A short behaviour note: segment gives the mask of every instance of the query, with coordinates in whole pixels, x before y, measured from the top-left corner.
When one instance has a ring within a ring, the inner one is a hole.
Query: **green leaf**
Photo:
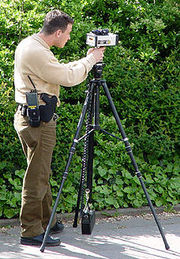
[[[159,207],[163,205],[163,203],[161,199],[156,199],[155,202],[156,206]]]
[[[4,210],[4,214],[7,218],[11,218],[17,214],[17,210],[15,209],[11,209],[5,208]]]
[[[105,201],[107,204],[114,205],[115,201],[113,197],[108,197],[104,199],[106,200]]]
[[[126,187],[122,190],[126,193],[134,193],[134,189],[131,187]]]
[[[116,184],[122,186],[123,184],[123,183],[122,179],[121,179],[117,177],[116,176],[116,181],[115,179]]]
[[[141,199],[141,201],[136,199],[137,200],[133,200],[132,204],[133,202],[133,207],[134,207],[138,208],[142,206],[143,202]]]
[[[123,192],[120,190],[119,189],[116,193],[118,197],[123,197]]]
[[[102,178],[103,177],[106,175],[107,171],[108,170],[106,170],[100,166],[98,168],[98,172]]]
[[[3,209],[0,205],[0,218],[3,214]]]
[[[127,170],[123,169],[123,176],[127,178],[128,179],[132,179],[132,176]]]
[[[19,170],[17,170],[15,171],[15,175],[21,177],[19,178],[23,178],[25,173],[25,170],[23,169]]]
[[[0,200],[4,201],[7,200],[6,190],[0,190]]]

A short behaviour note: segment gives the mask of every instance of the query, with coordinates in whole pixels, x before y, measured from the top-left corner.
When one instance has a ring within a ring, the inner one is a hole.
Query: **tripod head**
[[[103,62],[100,62],[96,63],[93,67],[92,71],[93,73],[94,79],[99,80],[101,79],[102,75],[103,69],[105,65]]]

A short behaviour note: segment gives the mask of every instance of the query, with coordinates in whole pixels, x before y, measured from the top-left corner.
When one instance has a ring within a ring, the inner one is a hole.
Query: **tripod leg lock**
[[[63,179],[66,179],[68,175],[68,172],[65,171],[63,174]]]
[[[138,172],[137,170],[136,174],[138,178],[141,178],[142,176],[139,170]]]
[[[124,142],[128,142],[128,138],[124,138],[123,140]]]
[[[130,145],[129,145],[125,147],[128,153],[131,153],[132,151]]]
[[[74,154],[76,149],[74,149],[76,148],[72,146],[70,150],[70,153],[73,154]]]
[[[125,147],[128,153],[131,153],[132,151],[131,147],[128,141],[128,138],[127,137],[123,139],[124,143],[125,143]]]

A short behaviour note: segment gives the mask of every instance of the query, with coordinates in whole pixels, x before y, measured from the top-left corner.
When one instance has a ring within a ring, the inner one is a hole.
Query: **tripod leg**
[[[81,175],[81,179],[78,193],[77,204],[76,206],[74,219],[73,226],[75,229],[77,227],[77,223],[79,210],[81,195],[82,187],[84,179],[84,175],[82,173]]]
[[[114,116],[120,132],[123,138],[124,144],[125,142],[125,147],[129,156],[131,160],[137,176],[139,180],[146,197],[151,210],[161,235],[164,242],[165,248],[168,250],[170,248],[168,244],[164,234],[160,223],[158,219],[155,211],[153,207],[152,203],[148,194],[140,172],[138,168],[137,164],[134,158],[133,153],[123,128],[118,114],[109,91],[109,90],[105,81],[102,81],[102,84],[106,95]]]
[[[83,123],[86,113],[87,110],[89,97],[91,93],[93,86],[94,85],[92,85],[87,93],[83,108],[79,120],[76,132],[73,141],[72,145],[70,149],[69,156],[66,166],[65,171],[63,174],[63,178],[60,186],[56,200],[52,211],[48,225],[46,229],[46,230],[42,244],[39,251],[44,252],[45,247],[46,243],[46,240],[49,234],[52,222],[56,211],[62,190],[64,183],[67,177],[71,161],[73,156],[75,152],[75,148],[78,141],[79,134],[82,127]]]

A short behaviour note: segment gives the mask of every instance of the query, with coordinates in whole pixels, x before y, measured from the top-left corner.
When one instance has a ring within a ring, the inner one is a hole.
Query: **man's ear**
[[[58,38],[61,37],[62,33],[62,29],[61,31],[60,29],[56,31],[55,34]]]

